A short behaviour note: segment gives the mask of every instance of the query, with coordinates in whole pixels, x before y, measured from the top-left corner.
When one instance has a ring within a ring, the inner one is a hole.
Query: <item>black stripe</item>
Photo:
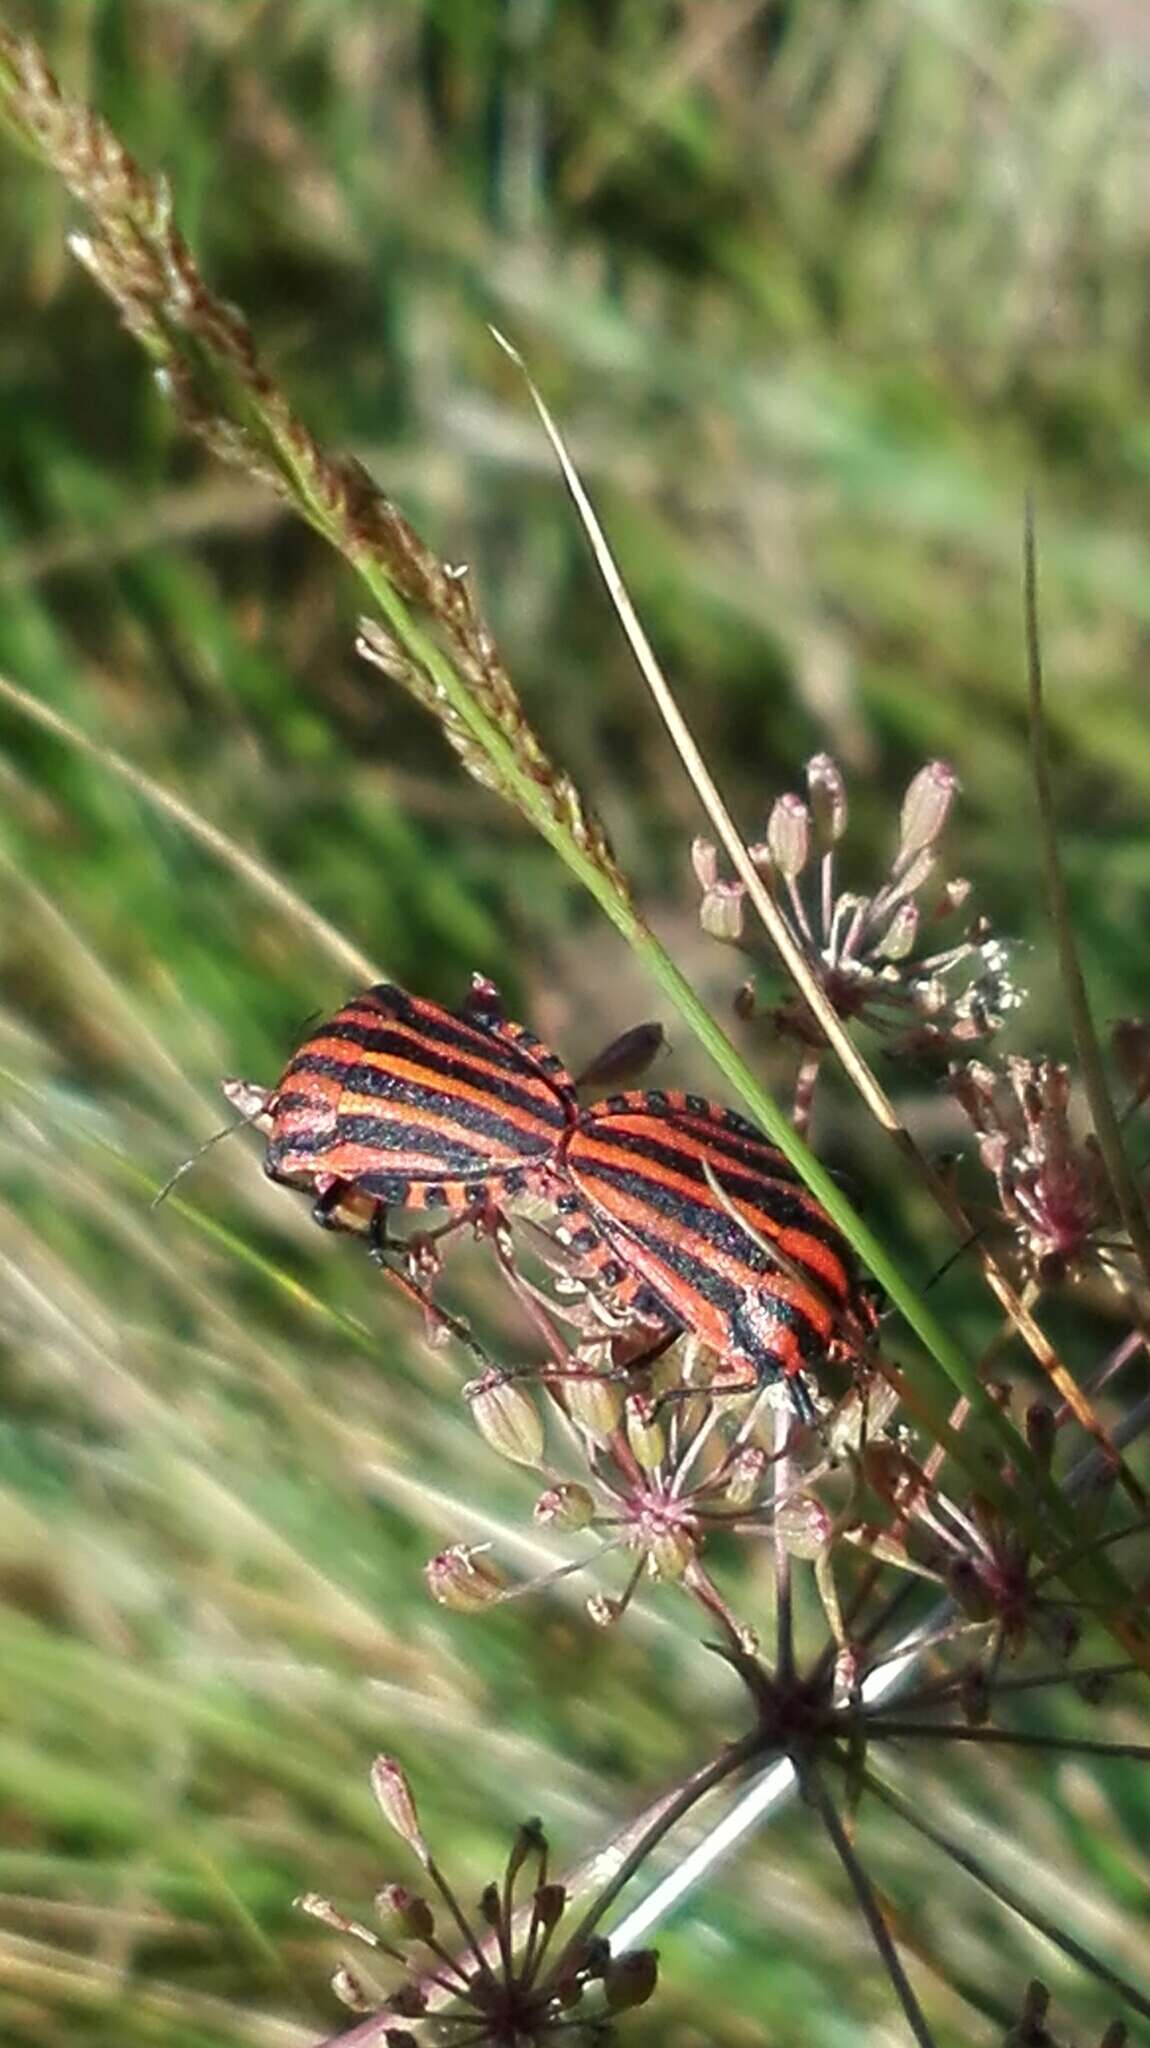
[[[466,1131],[442,1131],[413,1120],[379,1118],[366,1114],[340,1114],[334,1131],[321,1149],[328,1150],[341,1144],[355,1144],[385,1153],[409,1151],[427,1155],[442,1163],[431,1178],[450,1177],[458,1172],[471,1177],[493,1171],[489,1143],[468,1144]],[[477,1135],[484,1139],[488,1134],[481,1130]]]
[[[281,1089],[276,1094],[274,1106],[274,1116],[277,1121],[282,1114],[297,1111],[304,1111],[318,1118],[334,1113],[335,1103],[320,1099],[305,1090]]]
[[[799,1188],[805,1185],[788,1160],[769,1140],[748,1128],[740,1132],[728,1130],[723,1123],[689,1112],[672,1110],[659,1114],[649,1110],[633,1109],[625,1115],[603,1115],[598,1105],[591,1107],[579,1121],[579,1130],[613,1143],[643,1150],[648,1157],[671,1163],[669,1154],[657,1150],[662,1144],[681,1157],[680,1147],[686,1143],[768,1178],[790,1182]],[[663,1125],[667,1133],[665,1140],[628,1127],[613,1135],[611,1126],[617,1122],[631,1124],[632,1120]]]
[[[521,1084],[515,1075],[479,1070],[462,1057],[443,1055],[421,1035],[409,1036],[392,1030],[361,1031],[333,1026],[316,1036],[320,1040],[334,1038],[349,1045],[349,1056],[346,1062],[331,1054],[321,1054],[302,1048],[287,1073],[319,1073],[344,1080],[344,1085],[364,1094],[389,1094],[395,1078],[386,1067],[355,1061],[354,1049],[403,1060],[428,1074],[430,1088],[437,1080],[455,1080],[518,1110],[556,1133],[562,1132],[567,1121],[561,1096],[541,1081],[538,1093]],[[485,1047],[486,1053],[498,1052],[498,1047]]]
[[[539,1063],[529,1058],[518,1038],[491,1033],[434,1009],[427,1016],[414,1007],[412,1013],[375,1026],[365,1024],[353,1015],[359,1005],[348,1005],[326,1027],[313,1033],[313,1038],[347,1038],[372,1050],[389,1051],[401,1041],[414,1040],[418,1046],[453,1051],[502,1063],[537,1081],[543,1088],[559,1096],[562,1092],[551,1075],[541,1072]],[[531,1041],[545,1058],[556,1058],[538,1041]],[[556,1059],[556,1067],[562,1072],[562,1063]]]
[[[611,1221],[610,1227],[604,1222],[604,1234],[621,1243],[617,1247],[626,1255],[628,1238],[641,1245],[720,1313],[730,1329],[733,1343],[769,1377],[778,1377],[782,1368],[763,1343],[744,1297],[744,1291],[709,1262],[697,1257],[688,1246],[666,1240],[656,1229]],[[794,1333],[801,1358],[808,1363],[824,1356],[828,1344],[801,1306],[777,1297],[768,1286],[762,1290],[771,1317]],[[673,1314],[682,1318],[682,1304],[674,1304]],[[754,1275],[747,1285],[754,1288]]]
[[[624,1190],[687,1228],[701,1228],[695,1216],[720,1216],[737,1229],[706,1181],[701,1155],[620,1132],[614,1139],[604,1133],[603,1140],[622,1152],[650,1161],[652,1165],[678,1171],[698,1185],[698,1196],[687,1196],[663,1180],[657,1171],[649,1174],[631,1163],[578,1156],[569,1162],[577,1183],[596,1176],[608,1186]],[[841,1262],[849,1289],[851,1273],[850,1252],[840,1232],[811,1197],[764,1184],[761,1176],[733,1171],[724,1160],[715,1175],[727,1196],[748,1208],[750,1224],[768,1237],[783,1229],[799,1229],[830,1251]],[[747,1259],[765,1259],[745,1233],[738,1232]],[[599,1198],[610,1215],[610,1195]]]
[[[475,1136],[521,1159],[543,1159],[555,1148],[555,1132],[534,1124],[526,1130],[514,1117],[501,1115],[497,1106],[460,1097],[447,1090],[390,1075],[384,1077],[385,1085],[359,1086],[363,1074],[379,1075],[380,1069],[355,1069],[349,1074],[338,1116],[370,1116],[372,1112],[344,1111],[342,1102],[349,1093],[380,1102],[380,1121],[401,1122],[414,1131],[420,1129],[421,1115],[431,1114],[443,1117],[464,1133]],[[393,1116],[387,1113],[393,1109],[410,1113]]]
[[[659,1230],[659,1223],[666,1218],[688,1236],[739,1261],[748,1271],[750,1285],[758,1277],[769,1277],[787,1269],[757,1246],[732,1215],[712,1200],[692,1203],[688,1212],[682,1196],[659,1182],[648,1182],[645,1177],[620,1169],[603,1175],[598,1167],[586,1172],[581,1165],[577,1176],[580,1190],[598,1206],[604,1228],[610,1225],[629,1232],[638,1230],[630,1218],[618,1218],[612,1197],[621,1190],[646,1206],[652,1216],[653,1245],[662,1248],[667,1256],[678,1247],[675,1238]],[[813,1284],[831,1294],[838,1292],[827,1277],[811,1275]],[[791,1255],[786,1263],[805,1278],[807,1272],[801,1259]],[[765,1227],[761,1233],[769,1242],[771,1231]],[[706,1261],[695,1261],[701,1271],[706,1270]],[[751,1227],[758,1227],[752,1212]],[[700,1283],[700,1292],[710,1291]]]

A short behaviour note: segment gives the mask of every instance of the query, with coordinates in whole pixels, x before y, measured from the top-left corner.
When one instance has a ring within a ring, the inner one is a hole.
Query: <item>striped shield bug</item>
[[[759,1385],[785,1378],[801,1415],[813,1413],[801,1372],[827,1356],[843,1328],[864,1337],[874,1328],[874,1309],[844,1238],[781,1152],[743,1118],[698,1096],[659,1091],[639,1091],[611,1096],[583,1112],[561,1140],[551,1195],[564,1219],[564,1238],[611,1300],[651,1322],[676,1325],[701,1339],[732,1369]]]
[[[372,1248],[385,1259],[387,1208],[444,1209],[489,1227],[501,1221],[501,1203],[522,1194],[544,1195],[563,1217],[561,1236],[598,1295],[655,1330],[657,1349],[682,1329],[706,1342],[744,1384],[787,1380],[800,1413],[813,1412],[801,1372],[827,1355],[844,1329],[865,1337],[875,1318],[844,1238],[779,1150],[743,1118],[698,1096],[654,1090],[617,1094],[581,1109],[574,1082],[556,1055],[506,1014],[494,985],[477,976],[457,1013],[384,983],[353,999],[299,1048],[264,1104],[269,1178],[313,1193],[316,1220],[338,1228],[341,1207],[367,1201]],[[652,1055],[662,1041],[657,1027],[645,1026],[612,1045],[586,1072],[592,1082]]]
[[[354,998],[297,1050],[266,1104],[271,1119],[265,1169],[272,1180],[313,1192],[316,1221],[336,1226],[338,1209],[349,1195],[368,1198],[377,1243],[388,1205],[479,1213],[499,1200],[526,1191],[534,1174],[549,1163],[578,1109],[572,1080],[555,1054],[507,1016],[493,984],[475,976],[468,999],[456,1013],[384,983]]]

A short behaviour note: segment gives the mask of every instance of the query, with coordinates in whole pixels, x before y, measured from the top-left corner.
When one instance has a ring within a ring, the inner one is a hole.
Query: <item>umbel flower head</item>
[[[755,1634],[736,1617],[704,1562],[710,1539],[762,1541],[769,1536],[777,1501],[771,1484],[775,1453],[758,1441],[769,1415],[781,1418],[789,1451],[806,1464],[817,1451],[817,1435],[793,1417],[785,1385],[734,1395],[712,1393],[709,1379],[722,1370],[713,1357],[689,1339],[676,1355],[664,1355],[649,1391],[627,1391],[600,1375],[613,1356],[611,1345],[597,1340],[570,1352],[570,1373],[548,1392],[562,1416],[572,1470],[558,1470],[546,1454],[535,1390],[493,1371],[467,1388],[472,1415],[485,1440],[500,1454],[537,1471],[546,1483],[533,1509],[537,1525],[560,1534],[595,1539],[587,1566],[615,1551],[630,1564],[621,1593],[593,1595],[587,1606],[594,1622],[607,1627],[621,1620],[643,1581],[676,1584],[749,1653],[755,1646]],[[564,1563],[532,1580],[512,1586],[482,1547],[453,1544],[427,1566],[428,1589],[440,1604],[468,1613],[535,1591],[584,1567],[584,1559]]]
[[[989,1669],[1002,1653],[1017,1655],[1033,1634],[1062,1660],[1070,1656],[1080,1633],[1076,1616],[1048,1591],[1051,1574],[994,1507],[976,1494],[961,1502],[950,1495],[898,1442],[876,1441],[867,1446],[860,1463],[869,1488],[894,1519],[885,1529],[855,1530],[855,1537],[883,1557],[940,1579],[969,1626],[990,1632]],[[1032,1454],[1047,1473],[1052,1469],[1056,1432],[1052,1409],[1036,1401],[1025,1414],[1025,1435]],[[971,1714],[985,1712],[985,1703],[972,1672],[967,1709]]]
[[[830,755],[816,755],[807,764],[807,796],[783,794],[771,810],[765,841],[749,848],[752,861],[769,885],[813,974],[842,1021],[860,1020],[889,1039],[895,1051],[919,1054],[942,1053],[989,1039],[1022,998],[1010,978],[1007,948],[980,918],[940,947],[941,930],[965,905],[971,885],[963,879],[944,881],[938,874],[938,844],[959,786],[954,771],[943,761],[928,762],[915,776],[904,795],[897,846],[887,875],[870,894],[838,889],[837,850],[846,830],[848,810],[844,777]],[[701,924],[710,935],[733,944],[744,940],[744,884],[720,878],[715,846],[699,839],[692,850],[696,876],[702,888]],[[820,1027],[801,996],[793,996],[765,1013],[777,1031],[815,1049],[825,1043]],[[753,985],[737,999],[744,1015],[756,1015]]]
[[[1003,1074],[976,1060],[952,1071],[949,1084],[977,1133],[981,1162],[996,1179],[1002,1214],[1014,1229],[1030,1272],[1040,1283],[1051,1284],[1095,1261],[1106,1247],[1099,1234],[1113,1229],[1114,1207],[1101,1151],[1093,1134],[1077,1140],[1070,1127],[1070,1077],[1067,1067],[1050,1059],[1007,1058]]]
[[[370,2034],[374,2048],[420,2048],[415,2027],[429,2027],[428,2040],[448,2039],[457,2048],[547,2048],[548,2043],[608,2043],[614,2039],[614,2019],[649,2000],[656,1986],[657,1960],[653,1950],[635,1950],[613,1961],[608,1941],[587,1929],[595,1916],[583,1914],[580,1928],[564,1943],[555,1939],[569,1904],[566,1886],[550,1877],[548,1844],[540,1822],[529,1820],[518,1829],[501,1878],[484,1886],[474,1913],[468,1916],[428,1848],[407,1777],[396,1760],[380,1756],[372,1767],[372,1786],[384,1817],[418,1861],[435,1899],[394,1882],[384,1886],[375,1899],[378,1930],[348,1918],[325,1899],[311,1893],[296,1901],[303,1911],[400,1970],[403,1979],[389,1991],[376,1981],[370,1965],[341,1964],[332,1981],[338,1996],[353,2012],[375,2014],[380,2026]],[[359,2027],[327,2043],[327,2048],[364,2041]]]

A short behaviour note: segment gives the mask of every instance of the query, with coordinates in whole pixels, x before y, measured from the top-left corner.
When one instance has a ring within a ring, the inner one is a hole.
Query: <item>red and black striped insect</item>
[[[384,983],[353,999],[297,1050],[265,1106],[271,1119],[265,1170],[274,1181],[313,1192],[316,1221],[338,1228],[337,1211],[350,1194],[369,1198],[373,1240],[382,1246],[387,1207],[440,1208],[477,1215],[506,1197],[526,1192],[538,1170],[547,1167],[578,1112],[574,1084],[558,1058],[526,1029],[508,1019],[494,985],[475,976],[469,997],[457,1014]]]
[[[801,1413],[811,1412],[801,1373],[827,1355],[844,1327],[868,1332],[874,1320],[844,1238],[780,1152],[743,1118],[698,1096],[650,1090],[616,1095],[581,1109],[575,1084],[557,1056],[506,1015],[494,986],[478,977],[458,1014],[385,983],[354,999],[298,1050],[265,1106],[271,1120],[266,1169],[271,1179],[313,1192],[316,1220],[338,1228],[338,1212],[350,1195],[369,1200],[373,1248],[385,1256],[387,1207],[444,1208],[466,1218],[496,1220],[503,1200],[530,1192],[546,1196],[563,1218],[563,1235],[593,1287],[660,1333],[689,1330],[756,1385],[787,1378]],[[590,1071],[611,1069],[612,1047]]]
[[[781,1152],[742,1117],[699,1096],[660,1091],[638,1091],[611,1097],[583,1111],[561,1141],[549,1192],[564,1220],[563,1236],[610,1299],[649,1321],[684,1328],[710,1346],[727,1366],[757,1385],[788,1379],[799,1411],[809,1416],[812,1405],[800,1375],[853,1335],[865,1338],[875,1325],[875,1310],[842,1234]]]

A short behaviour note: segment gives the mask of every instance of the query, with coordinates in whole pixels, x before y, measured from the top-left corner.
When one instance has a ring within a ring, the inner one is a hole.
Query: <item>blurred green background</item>
[[[448,560],[467,560],[533,719],[605,819],[650,917],[698,984],[728,1011],[738,963],[699,935],[687,847],[701,821],[632,670],[522,387],[486,331],[492,320],[527,352],[603,514],[636,601],[736,815],[753,837],[810,752],[830,748],[849,772],[860,881],[886,865],[904,781],[924,757],[946,754],[964,779],[952,853],[998,926],[1019,935],[1030,1000],[1011,1042],[1067,1050],[1040,897],[1025,749],[1019,586],[1022,493],[1037,491],[1051,720],[1069,881],[1101,1021],[1143,1008],[1150,877],[1147,627],[1150,623],[1150,24],[1124,0],[44,0],[9,15],[38,34],[67,87],[96,102],[145,164],[164,168],[207,274],[246,308],[274,371],[322,437],[358,452]],[[545,1814],[561,1863],[585,1853],[739,1726],[739,1700],[674,1589],[653,1590],[616,1637],[595,1632],[581,1602],[609,1570],[476,1622],[429,1605],[420,1566],[444,1542],[487,1538],[525,1575],[549,1554],[530,1522],[531,1482],[481,1447],[458,1404],[459,1360],[427,1351],[351,1244],[324,1240],[291,1197],[264,1184],[250,1137],[219,1147],[156,1215],[153,1188],[221,1119],[221,1075],[273,1081],[304,1024],[357,981],[304,927],[112,772],[0,701],[0,1573],[0,2036],[6,2044],[301,2048],[336,2029],[332,1940],[290,1908],[310,1888],[362,1913],[384,1875],[409,1877],[372,1814],[365,1767],[379,1748],[407,1762],[443,1859],[474,1892],[525,1812]],[[263,491],[214,466],[175,430],[144,364],[64,249],[70,207],[52,182],[6,146],[0,188],[0,672],[179,796],[394,978],[450,1003],[479,967],[573,1063],[659,1004],[549,853],[463,775],[430,724],[351,652],[358,595],[348,574]],[[665,1992],[628,2038],[682,2048],[901,2039],[864,1933],[806,1816],[791,1813],[662,1936]],[[911,1782],[1066,1924],[1136,1971],[1150,1891],[1145,1794],[1133,1771],[1002,1762]],[[961,1985],[1012,2005],[1037,1967],[1084,2030],[1113,2008],[951,1875],[872,1817],[861,1838],[921,1960],[915,1976],[945,2041],[991,2040]],[[816,1138],[925,1279],[943,1241],[894,1183],[890,1159],[845,1097],[830,1096]],[[525,1342],[479,1261],[460,1261],[462,1296],[505,1349]],[[968,1271],[947,1280],[946,1311],[973,1347],[995,1327]],[[961,1140],[950,1111],[902,1083],[900,1101],[932,1147]],[[1109,1336],[1094,1307],[1054,1319],[1085,1369]],[[1136,1696],[1114,1700],[1091,1732],[1138,1733]],[[667,1077],[713,1085],[677,1031]],[[767,1583],[754,1559],[742,1566],[743,1613]],[[755,1045],[782,1090],[791,1061]]]

